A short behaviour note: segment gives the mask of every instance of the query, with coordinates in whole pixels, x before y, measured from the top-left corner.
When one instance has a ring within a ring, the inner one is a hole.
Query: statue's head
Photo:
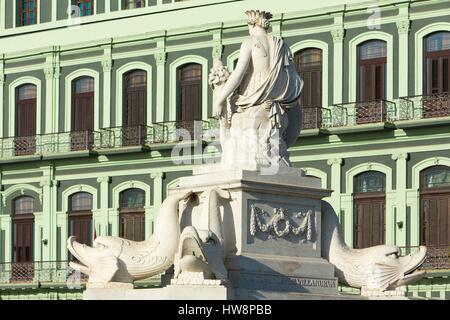
[[[267,31],[269,28],[270,24],[270,20],[273,16],[270,12],[255,10],[250,10],[245,12],[248,17],[248,22],[250,34],[251,34],[257,30],[261,30]]]

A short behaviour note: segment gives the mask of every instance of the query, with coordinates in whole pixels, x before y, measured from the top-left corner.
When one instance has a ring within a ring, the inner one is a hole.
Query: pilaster
[[[110,5],[111,1],[105,1],[105,13],[107,14],[111,12],[111,7]]]
[[[0,55],[0,137],[1,139],[4,135],[3,120],[3,116],[5,112],[4,95],[5,74],[4,73],[4,54]]]
[[[396,22],[399,38],[399,81],[399,90],[398,94],[400,98],[401,97],[408,96],[408,92],[409,68],[408,69],[409,49],[408,42],[410,27],[410,21],[408,16],[402,18],[404,19]]]
[[[60,70],[59,47],[54,47],[52,53],[46,57],[46,66],[44,70],[46,81],[45,108],[45,127],[44,131],[47,135],[47,133],[51,133],[58,132],[59,128],[59,121],[58,117],[59,113],[59,86]],[[38,132],[40,132],[40,128],[38,128]]]
[[[395,244],[399,246],[407,246],[407,230],[411,228],[407,223],[407,218],[406,214],[407,208],[407,187],[406,183],[407,179],[407,161],[409,156],[408,153],[396,153],[398,154],[393,154],[391,158],[396,162],[396,219],[394,227],[395,233]]]
[[[334,45],[333,56],[334,61],[333,62],[334,67],[333,70],[333,103],[338,104],[343,102],[343,81],[344,83],[343,75],[344,53],[344,48],[343,44],[345,35],[345,30],[343,24],[343,15],[339,15],[334,17],[334,26],[331,32],[332,37]]]
[[[110,235],[109,224],[109,210],[108,206],[109,200],[109,185],[112,179],[108,176],[102,176],[98,178],[97,177],[97,181],[100,185],[100,202],[99,215],[100,219],[97,221],[100,226],[102,235]]]
[[[5,2],[7,1],[1,1],[0,4],[0,32],[4,31],[6,27],[6,19]]]
[[[343,158],[332,158],[327,161],[327,163],[331,168],[331,177],[330,175],[331,188],[333,191],[329,199],[330,203],[338,216],[339,220],[342,221],[341,212],[342,208],[341,199],[342,191],[341,184],[342,178],[341,167],[343,162]],[[352,233],[351,217],[346,216],[344,219],[345,222],[344,227],[345,238],[347,241],[348,232]],[[351,214],[347,209],[346,214]],[[350,227],[350,231],[346,230]]]
[[[341,207],[340,203],[341,185],[341,166],[343,162],[343,159],[339,158],[328,159],[327,164],[331,166],[331,188],[333,192],[330,198],[331,199],[331,203],[336,213],[339,213]]]
[[[57,20],[57,11],[58,3],[62,1],[52,1],[51,4],[51,20],[52,22],[56,22]],[[108,2],[107,0],[106,2]]]
[[[165,80],[166,69],[165,71],[166,66],[167,54],[165,50],[165,36],[157,40],[157,45],[158,51],[155,55],[155,57],[157,68],[156,91],[157,97],[156,95],[157,100],[156,107],[156,122],[164,122],[165,98],[165,84],[166,78]]]
[[[45,168],[44,178],[40,183],[40,187],[42,188],[42,213],[43,211],[42,224],[43,232],[41,241],[46,241],[47,244],[42,246],[42,250],[41,255],[43,261],[52,261],[53,257],[52,251],[53,247],[56,251],[56,246],[54,245],[56,238],[53,237],[53,228],[56,232],[56,217],[54,216],[53,205],[52,205],[54,200],[52,194],[53,181],[51,179],[51,175],[45,174],[48,173],[49,169]],[[40,246],[42,243],[36,243],[35,246]],[[39,232],[36,229],[35,232]]]
[[[151,173],[150,177],[153,181],[153,207],[150,215],[146,216],[146,230],[152,230],[152,225],[154,220],[155,220],[159,210],[163,201],[163,180],[165,176],[166,175],[162,172]],[[146,232],[147,236],[150,233]]]
[[[103,116],[102,127],[105,128],[111,127],[111,96],[112,68],[113,64],[112,55],[112,45],[104,47],[104,54],[102,62],[103,72]]]

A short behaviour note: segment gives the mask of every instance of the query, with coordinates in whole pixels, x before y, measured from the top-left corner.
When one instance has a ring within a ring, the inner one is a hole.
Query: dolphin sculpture
[[[386,245],[382,245],[361,249],[353,249],[348,247],[345,243],[339,229],[339,222],[336,213],[329,203],[322,201],[322,256],[335,266],[336,275],[341,283],[352,287],[359,288],[375,292],[382,292],[386,290],[394,290],[399,287],[407,285],[419,280],[425,275],[425,271],[417,271],[424,261],[426,257],[426,247],[421,246],[418,253],[413,255],[399,256],[399,247]]]
[[[211,188],[204,191],[206,198],[203,215],[208,218],[208,230],[199,230],[192,226],[185,227],[181,235],[178,251],[175,260],[175,279],[178,278],[183,271],[190,272],[204,273],[205,279],[227,280],[228,276],[228,272],[224,264],[224,239],[220,206],[221,199],[231,200],[230,192],[217,188]]]
[[[166,271],[174,262],[174,257],[179,245],[180,233],[179,214],[179,201],[188,199],[191,195],[192,191],[173,193],[163,202],[156,220],[154,233],[148,240],[140,242],[132,241],[116,237],[102,236],[95,239],[92,247],[76,242],[74,237],[68,237],[68,249],[79,262],[70,262],[71,267],[89,276],[89,283],[99,283],[104,284],[112,282],[131,283],[135,280],[144,279]]]

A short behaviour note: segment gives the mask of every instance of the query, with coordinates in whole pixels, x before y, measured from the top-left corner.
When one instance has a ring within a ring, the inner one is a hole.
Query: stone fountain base
[[[181,178],[179,186],[170,191],[193,190],[197,198],[179,211],[182,229],[186,226],[193,226],[199,230],[209,230],[208,189],[217,188],[230,192],[231,198],[221,201],[220,205],[224,244],[225,265],[228,272],[228,281],[206,280],[200,275],[187,274],[177,279],[172,279],[173,275],[167,274],[163,277],[164,287],[151,289],[111,288],[88,288],[83,295],[86,300],[267,300],[293,299],[295,300],[366,299],[358,295],[344,295],[338,293],[338,281],[334,274],[334,266],[321,257],[321,200],[330,195],[331,191],[322,189],[318,180],[304,176],[300,170],[293,168],[281,168],[275,174],[254,167],[248,170],[217,166],[195,168],[193,176]]]

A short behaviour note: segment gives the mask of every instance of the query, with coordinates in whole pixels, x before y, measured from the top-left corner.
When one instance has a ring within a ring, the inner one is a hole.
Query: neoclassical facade
[[[147,239],[152,233],[154,220],[169,187],[176,186],[179,177],[191,174],[194,165],[219,159],[216,137],[217,122],[211,119],[213,95],[208,85],[208,74],[215,59],[220,59],[232,71],[239,56],[240,43],[248,34],[244,11],[249,8],[269,10],[274,14],[270,32],[283,38],[291,49],[296,66],[305,83],[301,99],[303,128],[297,143],[290,150],[292,164],[321,181],[323,187],[334,190],[328,200],[339,215],[347,244],[359,248],[385,243],[399,245],[406,254],[424,243],[431,249],[425,267],[429,274],[419,284],[407,288],[414,297],[450,299],[448,251],[450,247],[450,65],[450,2],[443,0],[415,1],[374,1],[372,8],[361,2],[338,0],[313,3],[301,0],[277,3],[269,0],[228,1],[224,0],[154,0],[132,1],[112,0],[24,1],[4,0],[0,7],[0,299],[21,296],[32,298],[78,298],[81,290],[66,287],[67,261],[71,259],[65,245],[68,235],[74,235],[88,244],[99,235],[114,235],[136,240]]]

